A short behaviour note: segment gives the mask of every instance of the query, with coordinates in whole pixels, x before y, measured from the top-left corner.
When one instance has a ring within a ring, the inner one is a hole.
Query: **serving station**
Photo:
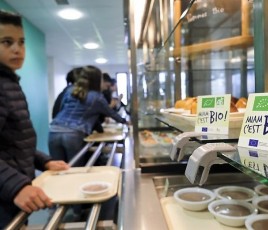
[[[268,9],[265,1],[234,0],[230,5],[230,0],[184,1],[179,0],[169,1],[162,0],[145,2],[144,16],[139,36],[134,35],[134,17],[135,1],[125,1],[128,9],[127,21],[129,28],[129,36],[132,89],[131,114],[132,126],[126,131],[108,126],[104,134],[93,134],[85,139],[87,143],[70,163],[71,167],[83,154],[92,154],[85,167],[88,171],[80,178],[80,174],[66,175],[78,183],[78,176],[82,184],[89,175],[105,168],[109,171],[109,176],[100,175],[93,178],[106,179],[113,185],[110,196],[92,200],[79,195],[75,196],[76,203],[88,202],[92,205],[83,222],[62,223],[70,205],[71,196],[67,196],[68,201],[58,200],[57,208],[46,224],[42,226],[28,226],[27,229],[125,229],[129,230],[146,229],[162,230],[215,229],[223,230],[246,229],[245,220],[226,224],[210,212],[208,207],[198,211],[188,210],[180,205],[175,194],[179,189],[200,187],[214,192],[221,187],[232,186],[246,188],[252,191],[252,201],[255,194],[262,195],[259,191],[260,186],[267,190],[268,181],[267,150],[259,149],[250,150],[238,147],[243,126],[245,111],[230,111],[232,107],[231,99],[239,100],[255,93],[262,93],[267,82],[267,73],[267,65],[262,65],[262,61],[267,59],[267,54],[262,54],[267,42],[259,28],[261,23],[268,20],[258,15],[265,15],[260,9]],[[204,97],[215,98],[215,94],[221,97],[213,108],[206,105],[210,112],[196,108],[176,108],[176,102],[189,98],[199,106],[198,99]],[[220,122],[214,127],[206,126],[205,118],[211,112],[220,112],[229,116],[220,119],[228,122]],[[114,215],[107,223],[99,218],[100,212],[104,207],[106,211],[111,210],[111,206],[106,206],[106,199],[116,200],[112,210]],[[21,212],[18,217],[8,226],[8,230],[19,229],[29,216]],[[100,166],[95,165],[99,156],[109,155],[107,162]],[[252,147],[259,147],[256,141],[260,132],[256,132],[250,143]],[[34,181],[42,187],[42,178],[50,172],[46,172]],[[121,162],[118,166],[114,160],[119,153]],[[267,146],[267,141],[262,140],[262,146]],[[254,208],[249,214],[256,214]],[[253,131],[250,125],[247,131]],[[78,187],[74,193],[80,192]],[[64,198],[60,193],[58,198]],[[207,132],[211,128],[214,132]]]

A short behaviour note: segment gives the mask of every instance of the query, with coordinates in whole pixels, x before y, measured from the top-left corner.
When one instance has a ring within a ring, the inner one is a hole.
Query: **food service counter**
[[[122,175],[122,190],[121,197],[119,205],[119,210],[118,229],[126,229],[130,230],[145,229],[164,230],[168,230],[158,197],[155,189],[153,181],[153,177],[160,174],[142,174],[140,169],[130,169],[124,171]]]
[[[124,229],[133,230],[140,229],[169,230],[176,230],[172,227],[172,223],[178,223],[178,221],[175,213],[170,214],[170,210],[164,208],[166,203],[172,200],[173,193],[180,188],[198,186],[190,184],[184,175],[142,174],[139,169],[134,169],[132,170],[125,170],[123,173],[123,177],[122,192],[119,207],[119,212],[118,229]],[[211,189],[224,185],[234,184],[251,188],[257,185],[258,183],[242,173],[230,173],[223,173],[219,174],[210,174],[206,184],[204,187]],[[198,224],[203,224],[208,228],[217,226],[217,229],[236,229],[238,228],[227,227],[218,223],[208,211],[200,213],[197,213],[191,222],[191,225],[200,226]],[[189,220],[183,220],[180,225],[180,229],[183,230],[191,229],[192,226],[187,227],[185,224]],[[166,190],[166,180],[169,180],[169,186]],[[206,215],[206,222],[202,217],[202,216]],[[197,215],[201,214],[201,218]],[[242,227],[238,229],[246,229]]]

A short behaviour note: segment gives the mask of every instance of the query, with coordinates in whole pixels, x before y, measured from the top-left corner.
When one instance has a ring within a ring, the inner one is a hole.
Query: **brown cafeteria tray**
[[[210,229],[217,230],[246,230],[246,228],[244,227],[230,227],[219,223],[208,210],[200,211],[190,211],[183,208],[176,202],[175,198],[171,197],[165,197],[160,200],[163,212],[168,226],[169,230],[174,230],[178,229],[183,230],[195,229],[202,230],[206,230]]]
[[[94,203],[106,201],[117,194],[121,175],[121,171],[120,168],[112,166],[94,166],[92,167],[73,167],[68,170],[69,173],[58,175],[53,171],[45,171],[33,181],[33,185],[36,186],[41,187],[47,195],[51,198],[53,203],[63,204],[86,203]],[[83,195],[80,191],[79,188],[82,184],[93,181],[101,181],[108,182],[112,185],[108,191],[102,194],[92,195],[85,197]]]
[[[122,131],[117,131],[113,132],[109,132],[99,133],[94,133],[85,138],[84,141],[89,142],[97,142],[114,141],[120,141],[125,139],[125,135],[127,135]]]

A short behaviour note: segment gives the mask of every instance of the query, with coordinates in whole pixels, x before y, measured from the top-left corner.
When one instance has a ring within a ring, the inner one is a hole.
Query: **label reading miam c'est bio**
[[[199,96],[197,100],[197,117],[195,127],[195,131],[198,132],[213,133],[224,134],[228,134],[229,121],[230,105],[231,96],[232,95],[228,94],[227,95],[217,96],[211,96],[213,95],[205,96]]]
[[[250,94],[248,100],[247,106],[242,125],[240,134],[238,146],[266,150],[268,150],[268,93],[258,93],[254,94]]]

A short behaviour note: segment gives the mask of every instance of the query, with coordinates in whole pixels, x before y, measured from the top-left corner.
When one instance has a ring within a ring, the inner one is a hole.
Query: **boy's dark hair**
[[[22,27],[22,19],[20,15],[15,13],[6,11],[4,10],[0,10],[0,24],[11,24],[17,26]]]
[[[110,82],[111,84],[112,80],[112,79],[108,73],[103,73],[103,81],[108,82]]]
[[[67,85],[74,84],[77,80],[79,76],[79,74],[82,69],[82,67],[78,67],[76,68],[75,68],[68,72],[66,77]]]
[[[115,86],[113,85],[117,84],[117,80],[113,78],[111,80],[111,86]]]

